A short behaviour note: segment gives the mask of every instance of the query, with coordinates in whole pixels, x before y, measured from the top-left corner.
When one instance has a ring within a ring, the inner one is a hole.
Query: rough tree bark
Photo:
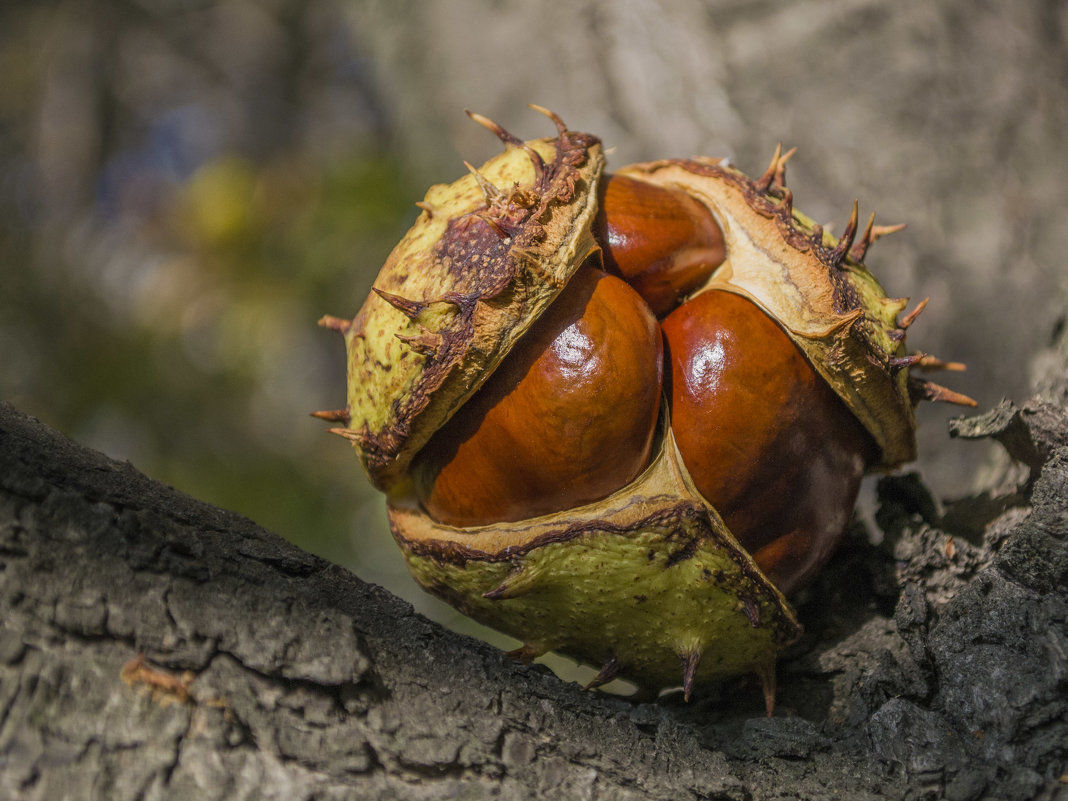
[[[297,549],[238,515],[198,502],[57,434],[5,404],[0,415],[0,797],[33,799],[440,798],[756,799],[881,798],[1063,798],[1068,787],[1068,376],[1063,345],[1045,361],[1055,377],[1035,399],[953,424],[957,437],[995,437],[1026,470],[1019,478],[941,509],[916,476],[883,479],[879,484],[881,545],[872,545],[860,524],[800,607],[808,633],[781,664],[777,716],[764,718],[759,691],[743,682],[705,689],[691,705],[672,694],[647,704],[577,689],[537,666],[522,667],[485,644],[444,630],[384,591]]]

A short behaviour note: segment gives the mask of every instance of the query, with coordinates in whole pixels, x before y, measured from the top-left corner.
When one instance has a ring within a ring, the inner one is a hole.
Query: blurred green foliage
[[[381,560],[354,532],[385,531],[378,505],[350,449],[307,413],[344,403],[344,351],[337,334],[315,327],[321,314],[354,315],[387,252],[414,218],[424,179],[408,175],[392,145],[388,117],[352,33],[333,4],[215,2],[175,3],[69,2],[5,4],[0,15],[0,260],[0,395],[59,429],[205,501],[240,511],[298,544],[355,568]]]

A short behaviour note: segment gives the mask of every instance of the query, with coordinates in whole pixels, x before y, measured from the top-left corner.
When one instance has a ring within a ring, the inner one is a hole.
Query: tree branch
[[[0,412],[0,796],[8,798],[528,798],[550,793],[561,798],[739,799],[906,796],[1026,798],[1055,791],[1068,765],[1068,601],[1066,416],[1062,408],[997,416],[968,430],[993,437],[999,426],[1024,426],[1043,459],[1030,496],[1008,493],[992,505],[973,500],[968,525],[986,533],[981,542],[954,535],[918,480],[885,478],[880,485],[883,546],[869,545],[860,526],[800,608],[809,633],[781,665],[777,717],[763,719],[760,693],[733,682],[686,705],[676,693],[647,704],[577,689],[537,666],[521,667],[483,643],[451,633],[415,614],[407,604],[335,566],[302,552],[236,514],[203,504],[76,444],[4,404]]]

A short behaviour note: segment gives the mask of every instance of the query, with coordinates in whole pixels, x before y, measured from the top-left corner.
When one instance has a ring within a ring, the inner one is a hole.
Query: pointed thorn
[[[759,179],[753,183],[759,192],[766,192],[770,187],[777,174],[782,156],[782,144],[778,143],[769,165]]]
[[[482,192],[487,205],[492,205],[499,200],[502,194],[500,190],[490,182],[472,165],[465,160],[463,163],[475,178]]]
[[[331,329],[339,332],[343,334],[347,332],[351,326],[351,321],[330,315],[325,315],[318,320],[318,326]]]
[[[430,218],[433,218],[435,212],[435,208],[429,203],[425,201],[417,201],[415,204],[416,206],[426,212]]]
[[[858,201],[855,200],[848,223],[832,253],[832,259],[835,264],[839,264],[844,257],[850,252],[857,231],[859,210]]]
[[[849,257],[854,261],[861,262],[865,256],[872,242],[875,213],[873,212],[870,216],[864,231],[860,239],[849,251]]]
[[[963,406],[974,407],[978,406],[978,402],[967,396],[936,384],[925,380],[910,377],[908,384],[908,389],[913,402],[924,401],[950,403]]]
[[[683,674],[684,701],[689,702],[694,684],[696,672],[701,656],[701,651],[690,651],[680,656],[682,662]]]
[[[873,226],[872,230],[871,239],[872,243],[885,236],[904,230],[906,226],[905,222],[900,224],[885,226]]]
[[[528,104],[531,109],[546,116],[553,121],[558,131],[558,136],[562,137],[568,130],[567,126],[559,116],[554,112],[542,106],[535,104]]]
[[[503,142],[507,145],[520,146],[524,143],[519,138],[509,132],[497,123],[481,114],[465,109],[465,113],[475,122],[489,130],[493,133]]]
[[[954,372],[962,372],[966,370],[966,364],[959,362],[947,362],[930,355],[925,355],[918,364],[919,368],[925,370],[942,370]]]
[[[794,156],[798,148],[794,147],[782,154],[771,186],[781,189],[785,189],[785,171],[786,163]]]
[[[888,366],[892,372],[896,372],[902,369],[914,366],[920,363],[925,358],[926,354],[917,353],[899,357],[890,357],[888,361]]]
[[[518,147],[522,147],[523,141],[513,133],[505,130],[503,126],[490,120],[488,116],[484,116],[468,109],[464,109],[468,116],[478,124],[490,131],[499,139],[507,145],[510,144]]]
[[[395,337],[409,346],[412,350],[425,356],[435,355],[438,352],[444,339],[442,335],[422,327],[420,335],[406,336],[399,334],[394,334]]]
[[[426,302],[412,300],[387,292],[376,287],[371,288],[377,295],[411,319],[417,318],[427,306]]]
[[[514,659],[524,664],[529,664],[549,650],[535,643],[524,643],[523,645],[506,653],[507,657]]]
[[[589,690],[597,688],[611,681],[620,673],[622,666],[613,654],[606,660],[599,672],[594,678],[583,687],[584,690]]]
[[[361,438],[359,432],[351,429],[336,427],[334,428],[327,429],[328,433],[340,436],[352,442],[360,442]]]
[[[332,410],[316,411],[309,414],[313,417],[330,422],[338,422],[347,424],[350,420],[350,414],[348,408]]]
[[[772,718],[774,713],[776,690],[776,674],[774,662],[757,667],[754,671],[761,682],[767,717]]]
[[[898,323],[898,327],[903,330],[907,330],[911,326],[926,307],[930,300],[929,296],[922,301]]]

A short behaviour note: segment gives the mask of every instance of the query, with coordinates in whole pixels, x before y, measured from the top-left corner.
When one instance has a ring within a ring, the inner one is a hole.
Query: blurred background
[[[315,326],[320,314],[354,315],[391,247],[412,222],[426,186],[463,175],[462,158],[477,164],[498,150],[498,141],[462,114],[467,107],[489,115],[525,139],[551,134],[551,125],[525,104],[548,105],[574,127],[603,137],[613,164],[671,156],[728,156],[747,173],[762,172],[777,142],[800,148],[788,173],[799,209],[841,229],[854,198],[883,224],[906,222],[908,229],[875,245],[866,261],[893,294],[932,301],[909,335],[914,347],[969,364],[969,372],[943,380],[989,407],[1003,397],[1027,398],[1032,356],[1065,320],[1068,180],[1068,5],[1058,1],[884,0],[618,0],[451,0],[446,4],[407,0],[35,0],[0,4],[0,396],[71,436],[205,501],[229,508],[401,595],[442,621],[457,619],[415,588],[389,538],[380,497],[371,491],[349,447],[307,414],[345,403],[341,338]],[[947,440],[946,420],[960,410],[925,406],[921,414],[919,470],[941,498],[969,492],[986,446]]]

